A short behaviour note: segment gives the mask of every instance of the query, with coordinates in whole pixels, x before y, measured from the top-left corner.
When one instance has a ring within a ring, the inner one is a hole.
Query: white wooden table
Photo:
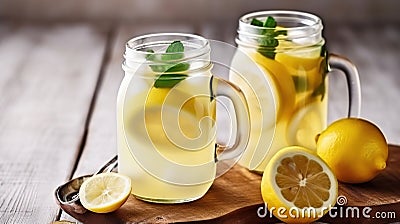
[[[49,24],[43,25],[0,23],[0,223],[48,223],[61,219],[71,219],[60,210],[56,204],[53,194],[55,188],[72,177],[92,173],[116,153],[115,114],[116,93],[123,75],[121,66],[124,44],[129,38],[146,33],[170,31],[196,33],[209,38],[233,43],[236,25],[220,27],[209,24],[193,27],[187,24],[169,25],[120,25],[106,26],[87,24]],[[374,122],[382,129],[390,144],[400,144],[400,59],[400,28],[397,24],[377,27],[339,26],[326,28],[325,35],[330,51],[347,56],[358,66],[362,89],[362,105],[361,116]],[[329,122],[346,115],[347,96],[344,79],[331,79]]]

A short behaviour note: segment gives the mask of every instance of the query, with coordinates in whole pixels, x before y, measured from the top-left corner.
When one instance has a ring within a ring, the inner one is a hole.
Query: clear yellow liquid
[[[154,80],[135,80],[134,76],[129,84],[121,85],[117,107],[118,135],[119,172],[128,176],[132,179],[132,193],[137,197],[143,200],[162,203],[176,203],[190,201],[200,198],[208,191],[215,177],[216,167],[214,159],[215,151],[215,101],[210,96],[208,83],[210,76],[203,74],[201,78],[187,78],[179,83],[172,89],[154,87]]]
[[[299,145],[312,149],[316,148],[315,136],[326,128],[327,116],[327,82],[322,65],[324,58],[320,56],[320,47],[304,52],[298,52],[294,51],[281,53],[277,53],[274,60],[266,57],[259,53],[254,49],[239,49],[246,54],[238,52],[233,59],[232,65],[241,75],[231,73],[230,80],[242,88],[248,100],[251,120],[251,136],[246,150],[239,163],[253,171],[263,172],[268,162],[277,151],[284,147],[292,145]],[[264,78],[270,86],[270,92],[262,88]]]

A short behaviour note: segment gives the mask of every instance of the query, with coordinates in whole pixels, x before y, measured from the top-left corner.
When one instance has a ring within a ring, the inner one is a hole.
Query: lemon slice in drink
[[[321,115],[321,111],[326,110],[324,107],[325,105],[318,101],[310,102],[310,103],[305,105],[300,107],[296,112],[294,112],[288,124],[287,129],[287,140],[290,145],[298,145],[306,147],[312,149],[316,149],[316,143],[315,138],[321,131],[325,129],[325,122],[327,118]]]
[[[168,94],[170,90],[170,88],[158,88],[152,87],[148,93],[145,104],[147,107],[150,106],[159,106],[163,104],[165,99]]]
[[[290,74],[292,74],[297,92],[308,90],[313,90],[317,88],[321,84],[323,76],[320,66],[324,58],[320,56],[320,48],[313,48],[310,50],[299,50],[291,52],[279,53],[276,54],[275,59],[278,62],[284,65]],[[296,48],[296,45],[289,45],[288,47]]]
[[[277,120],[281,119],[282,117],[286,117],[290,115],[293,109],[296,93],[294,84],[293,80],[284,65],[276,61],[266,57],[257,52],[252,55],[252,57],[256,63],[269,72],[264,73],[266,74],[270,74],[274,82],[276,90],[275,94],[277,97],[276,104],[277,102]]]
[[[297,146],[290,146],[282,149],[272,157],[265,170],[262,178],[261,187],[262,197],[268,208],[277,218],[286,223],[308,223],[316,220],[320,218],[332,208],[336,202],[338,191],[338,183],[336,177],[325,162],[315,153],[308,149]]]
[[[204,94],[205,90],[200,88],[194,89],[198,87],[187,82],[183,82],[173,88],[162,88],[152,87],[149,91],[146,99],[144,116],[145,122],[146,134],[157,152],[166,159],[175,163],[184,165],[193,164],[194,161],[208,162],[209,158],[204,156],[205,149],[211,142],[215,118],[215,101],[210,102],[210,96]],[[193,159],[182,151],[191,152],[193,156],[198,155]],[[206,81],[206,79],[196,79],[200,82]]]
[[[165,131],[160,123],[172,121],[178,123],[179,131],[187,137],[190,138],[196,138],[201,134],[201,130],[196,126],[201,119],[208,115],[210,107],[209,97],[191,95],[185,92],[185,89],[181,88],[160,88],[152,87],[148,93],[145,105],[146,109],[146,124],[149,125],[153,123],[161,128],[154,133],[148,133],[155,139],[159,138],[161,133]],[[161,120],[164,118],[168,118],[170,120]],[[189,119],[188,117],[192,117],[194,119]],[[155,107],[155,111],[151,109]],[[149,129],[153,131],[157,129]]]
[[[129,177],[120,174],[114,173],[103,173],[101,174],[95,175],[86,180],[85,181],[80,188],[79,193],[80,200],[82,205],[87,209],[93,212],[100,213],[106,213],[114,211],[121,207],[125,203],[129,196],[131,192],[131,181]]]
[[[176,108],[187,112],[193,115],[201,116],[202,117],[206,111],[205,107],[208,103],[206,104],[202,101],[208,102],[209,97],[207,99],[203,96],[197,96],[194,94],[190,94],[185,92],[184,93],[185,89],[181,88],[160,88],[152,87],[148,93],[146,100],[145,106],[148,107],[157,106],[161,106],[165,105],[168,106],[172,106]],[[191,93],[190,90],[186,90]]]
[[[286,53],[277,53],[275,57],[275,60],[279,62],[294,68],[302,67],[306,70],[310,70],[318,66],[320,62],[320,59],[319,50],[316,52],[309,52],[296,54]]]

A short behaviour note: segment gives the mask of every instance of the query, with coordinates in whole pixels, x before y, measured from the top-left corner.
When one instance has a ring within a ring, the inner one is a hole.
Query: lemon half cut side
[[[104,173],[95,175],[86,180],[85,181],[80,188],[79,193],[80,200],[82,205],[87,209],[93,212],[100,213],[106,213],[114,211],[121,207],[125,203],[129,196],[131,192],[131,180],[129,177],[116,173]]]
[[[291,146],[282,149],[274,156],[268,164],[264,172],[261,184],[261,190],[263,199],[267,206],[269,211],[273,213],[275,217],[286,223],[308,223],[316,220],[320,218],[325,214],[335,205],[338,193],[338,183],[335,176],[328,166],[315,152],[300,146]]]

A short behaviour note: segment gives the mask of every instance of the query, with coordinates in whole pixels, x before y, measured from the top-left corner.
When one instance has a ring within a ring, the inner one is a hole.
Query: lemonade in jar
[[[235,147],[224,155],[234,152],[236,148],[243,151],[247,143],[249,134],[249,118],[246,100],[243,95],[229,82],[213,77],[211,72],[212,64],[210,60],[210,47],[208,41],[204,38],[196,35],[175,33],[161,33],[140,36],[132,39],[127,42],[123,67],[125,74],[118,93],[117,106],[118,172],[130,177],[133,185],[132,194],[139,199],[156,203],[179,203],[193,201],[203,196],[211,186],[216,176],[216,162],[224,158],[217,154],[216,129],[216,98],[221,95],[230,98],[235,106],[237,117],[238,127],[243,135],[238,136]]]
[[[270,159],[279,149],[292,145],[298,145],[312,149],[316,148],[315,136],[327,127],[328,82],[327,75],[331,67],[343,70],[348,80],[349,95],[349,116],[359,115],[360,91],[357,71],[348,60],[334,55],[328,55],[325,41],[322,35],[322,21],[316,16],[308,13],[289,11],[266,11],[247,14],[240,18],[237,39],[238,49],[232,61],[231,66],[239,75],[231,73],[230,80],[244,90],[245,94],[249,101],[252,123],[250,141],[245,153],[239,163],[254,171],[262,172]]]

